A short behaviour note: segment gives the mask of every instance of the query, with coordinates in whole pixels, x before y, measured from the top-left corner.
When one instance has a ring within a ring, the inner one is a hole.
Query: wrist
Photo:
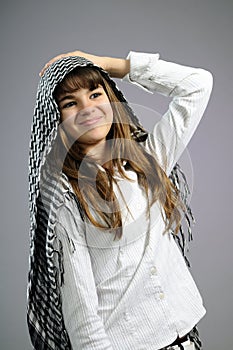
[[[117,58],[105,57],[105,62],[106,66],[105,68],[111,77],[113,77],[121,79],[130,72],[130,61],[127,59]]]

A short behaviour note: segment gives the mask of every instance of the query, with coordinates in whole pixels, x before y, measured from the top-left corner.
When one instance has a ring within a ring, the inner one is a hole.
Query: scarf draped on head
[[[49,67],[40,80],[37,92],[36,104],[32,123],[29,159],[29,197],[30,219],[30,254],[27,296],[28,300],[27,313],[27,322],[32,343],[35,350],[67,350],[72,348],[63,320],[60,287],[62,283],[63,270],[62,257],[62,245],[55,239],[54,228],[56,211],[62,201],[62,193],[61,186],[69,189],[70,185],[66,176],[61,172],[57,174],[52,172],[45,166],[47,157],[52,147],[58,132],[60,114],[56,103],[53,97],[53,92],[58,83],[62,81],[65,75],[77,67],[89,66],[99,70],[112,88],[120,102],[124,102],[132,121],[131,130],[132,138],[138,142],[145,141],[148,135],[141,125],[121,92],[106,71],[82,57],[75,57],[71,56],[60,59]],[[186,207],[185,217],[188,230],[188,241],[192,240],[191,223],[194,219],[188,203],[189,190],[185,176],[177,163],[171,173],[170,178],[174,185],[179,189]],[[187,264],[190,266],[186,254],[188,247],[182,225],[180,231],[175,237],[181,249]]]

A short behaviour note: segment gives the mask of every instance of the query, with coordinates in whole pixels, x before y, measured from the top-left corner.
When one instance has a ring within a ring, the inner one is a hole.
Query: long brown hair
[[[105,171],[100,171],[96,163],[82,152],[77,141],[70,145],[69,135],[60,127],[58,135],[52,151],[53,156],[51,157],[67,176],[70,182],[84,213],[91,223],[100,228],[116,230],[116,237],[120,239],[122,235],[122,219],[119,204],[113,190],[114,176],[114,169],[117,169],[120,175],[124,178],[130,180],[127,175],[122,166],[123,162],[126,163],[125,167],[134,171],[137,175],[139,186],[143,188],[148,199],[148,208],[147,215],[152,204],[158,199],[164,210],[165,216],[163,216],[168,231],[175,222],[174,234],[178,232],[181,224],[181,214],[179,209],[184,208],[179,196],[179,192],[169,179],[164,171],[160,166],[154,156],[148,153],[142,144],[133,140],[131,134],[133,124],[126,107],[124,103],[120,103],[110,85],[102,75],[99,70],[92,67],[78,67],[68,73],[61,83],[55,88],[54,97],[57,103],[60,96],[65,93],[70,93],[81,88],[86,88],[93,90],[100,85],[103,87],[112,105],[114,119],[110,130],[107,136],[107,140],[111,143],[111,158]],[[66,155],[63,161],[59,154],[65,151]],[[105,206],[99,204],[99,195],[103,200]],[[151,194],[149,197],[149,190]]]

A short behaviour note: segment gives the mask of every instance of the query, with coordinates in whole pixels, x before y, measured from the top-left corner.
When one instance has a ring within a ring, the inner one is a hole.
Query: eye
[[[100,92],[96,92],[94,93],[89,97],[92,99],[94,99],[100,96],[102,94]]]
[[[75,103],[77,102],[72,101],[70,102],[69,102],[63,105],[62,108],[69,108],[77,104]]]

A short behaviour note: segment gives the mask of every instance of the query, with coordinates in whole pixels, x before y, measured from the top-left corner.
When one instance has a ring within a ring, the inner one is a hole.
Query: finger
[[[61,55],[59,55],[50,60],[46,63],[42,69],[39,74],[39,76],[42,76],[48,67],[55,62],[61,58],[65,57],[67,55],[63,54]]]
[[[41,70],[39,74],[39,76],[42,76],[47,68],[48,68],[51,63],[48,62],[48,64],[47,62]]]
[[[40,77],[43,76],[44,73],[47,68],[46,64],[41,70],[39,74]]]

